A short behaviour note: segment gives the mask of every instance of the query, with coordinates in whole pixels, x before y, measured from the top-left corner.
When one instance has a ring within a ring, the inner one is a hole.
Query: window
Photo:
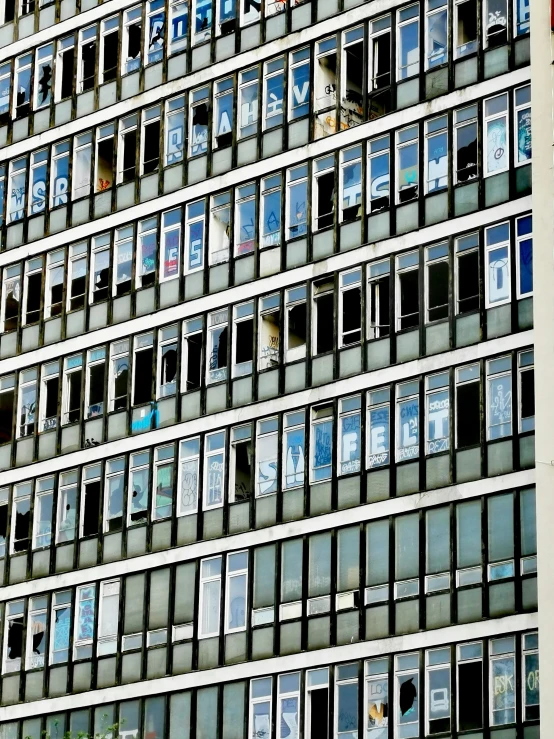
[[[209,250],[209,262],[211,266],[229,261],[229,249],[231,234],[231,193],[228,191],[211,197],[210,227]]]
[[[165,4],[164,0],[149,0],[147,6],[145,42],[145,65],[151,64],[162,61],[164,51],[166,27],[165,10]]]
[[[336,690],[335,699],[336,703],[335,720],[335,737],[338,739],[356,739],[358,736],[358,663],[338,665],[336,669]]]
[[[37,369],[30,369],[21,372],[19,376],[18,420],[17,438],[21,438],[33,434],[35,430],[36,419],[37,415]]]
[[[256,477],[255,481],[256,489],[256,496],[260,496],[276,493],[278,488],[278,448],[279,444],[278,431],[278,418],[261,420],[257,422],[256,448]]]
[[[33,54],[29,53],[16,58],[15,63],[14,88],[14,99],[12,116],[15,118],[21,118],[28,115],[30,110],[31,94],[31,81]]]
[[[476,233],[457,238],[455,242],[455,288],[456,314],[461,315],[479,310],[480,302],[479,271],[479,235]]]
[[[417,125],[397,132],[397,203],[404,203],[418,197],[418,180],[419,178],[418,129]]]
[[[256,244],[256,224],[257,220],[256,207],[256,183],[250,183],[246,185],[238,186],[235,190],[235,211],[234,234],[234,255],[239,256],[245,254],[251,253],[255,250]]]
[[[170,7],[170,13],[169,28],[170,32],[169,39],[169,55],[175,54],[186,49],[187,45],[188,23],[188,2],[181,0],[171,0]]]
[[[64,382],[62,402],[62,423],[64,424],[79,422],[81,411],[82,383],[82,356],[80,354],[68,357],[64,361],[64,369],[63,376]]]
[[[258,365],[258,370],[268,369],[278,366],[280,361],[280,355],[281,341],[280,337],[281,331],[281,322],[280,295],[278,293],[260,299],[259,308],[258,328],[259,332],[258,345],[259,350]]]
[[[25,482],[14,486],[13,491],[13,497],[11,515],[11,554],[20,552],[24,552],[29,548],[30,540],[30,524],[31,520],[30,513],[31,502],[32,482]]]
[[[185,97],[181,96],[166,102],[165,135],[165,167],[183,160],[186,135],[185,122]]]
[[[52,43],[36,49],[35,66],[35,86],[34,109],[37,110],[43,107],[50,105],[51,99],[52,84],[53,62],[54,45]]]
[[[480,390],[480,368],[478,364],[456,368],[456,445],[458,449],[474,446],[480,444],[481,436],[481,413]]]
[[[389,711],[388,692],[388,658],[369,660],[365,662],[365,702],[366,732],[367,738],[378,737],[383,731],[387,732]]]
[[[448,62],[448,0],[426,0],[426,32],[425,41],[426,69],[431,69]]]
[[[214,106],[213,143],[214,149],[220,149],[228,147],[232,144],[233,134],[233,124],[234,86],[232,77],[230,77],[215,83],[214,96]]]
[[[112,343],[110,351],[111,356],[110,379],[109,385],[110,389],[110,410],[116,411],[127,408],[128,398],[129,362],[129,340],[124,340],[113,344]]]
[[[308,47],[289,54],[289,120],[295,120],[308,114],[310,105],[310,50]]]
[[[397,330],[402,330],[419,326],[419,255],[417,251],[414,251],[396,258],[397,280],[396,288],[397,292],[396,300],[397,304],[396,308],[397,316]]]
[[[25,666],[27,670],[39,668],[43,668],[45,663],[45,656],[47,640],[46,636],[47,606],[48,600],[46,596],[35,597],[30,598],[27,622],[26,655]]]
[[[138,226],[138,238],[136,264],[136,279],[135,288],[147,287],[154,284],[158,258],[158,254],[157,217],[141,220]]]
[[[508,110],[508,95],[506,93],[484,101],[484,152],[483,157],[485,165],[484,177],[508,170],[509,164]]]
[[[252,679],[250,682],[250,699],[249,722],[249,736],[261,739],[272,739],[272,677]]]
[[[245,26],[254,23],[259,20],[260,16],[261,0],[244,0],[244,4],[241,3],[240,8],[240,22],[241,26]]]
[[[387,464],[390,462],[390,391],[387,387],[383,389],[375,390],[368,393],[367,440],[367,465],[368,469]]]
[[[426,192],[428,194],[447,188],[448,184],[448,117],[444,116],[426,122]]]
[[[218,312],[214,313],[208,315],[208,352],[206,372],[206,379],[207,383],[211,383],[223,381],[227,379],[228,353],[228,313],[226,308]]]
[[[77,65],[77,92],[80,93],[94,89],[95,81],[96,52],[97,40],[97,26],[93,25],[79,32],[78,58]]]
[[[419,454],[419,381],[412,381],[397,385],[397,461],[401,461],[418,458]]]
[[[389,260],[379,262],[368,265],[368,272],[367,309],[368,312],[367,321],[367,339],[377,339],[389,335],[390,331],[390,264]]]
[[[128,10],[124,14],[123,39],[121,60],[122,70],[122,74],[127,74],[140,69],[141,61],[142,11],[142,7],[138,6]]]
[[[317,43],[315,55],[314,94],[314,111],[317,112],[334,108],[336,104],[337,94],[337,44],[336,37],[332,37]],[[330,116],[334,120],[334,115],[331,111]]]
[[[118,158],[117,173],[117,183],[134,181],[136,173],[137,157],[137,137],[138,115],[135,114],[121,120],[119,124]]]
[[[90,303],[96,303],[105,300],[109,297],[110,273],[110,247],[111,241],[110,232],[93,238],[91,250],[91,273],[90,294],[89,299]]]
[[[115,580],[100,583],[100,597],[98,623],[97,646],[97,656],[115,653],[117,648],[117,640],[119,617],[119,600],[120,580]]]
[[[364,43],[364,28],[361,26],[342,33],[341,88],[340,110],[341,114],[341,129],[355,126],[362,123],[364,114],[363,97]]]
[[[6,203],[6,166],[1,164],[0,169],[0,227],[4,222],[4,211]]]
[[[454,40],[455,52],[455,57],[459,58],[476,52],[478,47],[478,23],[477,0],[456,0],[454,8],[455,15],[454,26],[455,42]]]
[[[115,267],[113,275],[113,283],[112,293],[114,297],[124,294],[130,291],[132,283],[132,268],[134,244],[134,229],[132,225],[116,229],[115,233],[114,260]]]
[[[13,331],[18,328],[21,297],[21,266],[19,264],[4,268],[3,279],[3,285],[2,316],[3,332]]]
[[[516,37],[530,32],[530,0],[516,0],[515,7]]]
[[[398,13],[397,34],[397,79],[400,81],[419,74],[419,5],[416,4],[403,9]]]
[[[389,15],[370,22],[369,76],[369,89],[372,94],[369,115],[370,119],[377,117],[388,111],[387,100],[390,106],[390,95],[386,98],[382,91],[386,91],[390,88],[392,68],[391,57],[391,16]]]
[[[450,648],[427,650],[426,655],[426,682],[427,686],[426,715],[426,734],[433,734],[450,731],[451,699],[450,654]]]
[[[30,174],[30,178],[28,198],[28,215],[34,215],[44,211],[46,205],[48,150],[44,149],[39,151],[31,153]]]
[[[50,207],[54,208],[68,203],[69,184],[70,141],[66,141],[54,146],[52,151],[51,172],[50,201]]]
[[[354,270],[340,274],[339,309],[339,335],[340,339],[339,346],[344,347],[359,343],[361,340],[361,290],[362,270],[359,268]]]
[[[133,374],[132,384],[133,386],[133,392],[132,401],[133,405],[137,405],[148,403],[153,400],[152,383],[153,349],[153,333],[148,333],[134,337]]]
[[[75,601],[76,605],[73,646],[73,659],[92,658],[92,644],[95,628],[96,585],[80,585],[77,588]]]
[[[49,661],[51,665],[67,662],[69,657],[69,640],[71,628],[71,590],[57,592],[52,594],[52,607],[50,623],[50,656]]]
[[[515,166],[519,166],[528,162],[532,159],[531,103],[531,85],[515,89],[515,109],[514,113],[515,125],[515,135],[514,148],[517,154]]]
[[[27,325],[37,323],[41,316],[42,278],[44,269],[42,256],[27,261],[25,265],[24,300],[24,309],[22,319],[23,325]]]
[[[10,107],[11,69],[11,62],[0,64],[0,116],[4,117],[9,113]]]
[[[0,378],[0,443],[4,443],[12,440],[14,426],[13,417],[15,394],[15,377],[13,375]]]
[[[157,171],[160,163],[160,137],[161,115],[161,106],[158,105],[143,111],[142,116],[141,154],[140,159],[141,164],[140,175],[147,175]]]
[[[283,452],[283,488],[288,489],[304,486],[305,454],[305,415],[304,410],[300,411],[288,413],[284,415]]]
[[[54,477],[40,479],[36,481],[35,490],[33,533],[33,549],[38,549],[44,547],[50,546],[52,538],[52,521],[54,489]]]
[[[101,490],[101,468],[99,463],[88,467],[83,468],[82,479],[80,517],[80,533],[81,537],[85,537],[99,533],[99,521]]]
[[[212,6],[212,0],[192,0],[192,7],[191,16],[193,20],[193,28],[192,45],[194,46],[210,39],[213,19]]]
[[[23,219],[25,213],[27,162],[26,158],[19,159],[11,161],[9,167],[9,172],[8,191],[10,195],[7,206],[7,224]]]
[[[505,637],[490,641],[490,684],[489,693],[491,697],[490,714],[490,724],[494,726],[515,723],[516,717],[515,643],[515,637]]]
[[[487,440],[493,440],[512,435],[512,392],[511,357],[507,356],[487,362]]]
[[[338,441],[340,460],[339,474],[342,475],[350,474],[359,472],[361,467],[361,397],[359,396],[339,400],[339,427],[338,432],[339,436]]]
[[[234,317],[233,343],[232,350],[232,374],[233,378],[240,377],[252,373],[254,345],[254,305],[252,301],[241,305],[235,306],[233,311]]]
[[[419,695],[419,657],[417,653],[401,655],[395,658],[395,693],[396,715],[395,720],[397,736],[406,737],[417,737],[419,733],[419,710],[420,706]]]
[[[287,170],[287,202],[286,215],[287,239],[292,239],[299,236],[305,235],[307,231],[307,210],[308,188],[308,164],[303,165]]]
[[[161,238],[162,268],[160,276],[160,282],[178,277],[179,272],[181,241],[181,209],[177,208],[162,214],[162,231]]]
[[[56,89],[55,98],[56,102],[69,97],[73,96],[74,64],[75,57],[74,36],[69,37],[58,40],[57,49],[56,72]]]
[[[142,451],[130,455],[128,493],[127,524],[129,526],[146,521],[148,514],[148,505],[150,485],[150,453],[147,451]]]
[[[200,584],[199,607],[200,614],[199,623],[199,638],[204,638],[218,635],[220,628],[221,571],[221,565],[222,559],[220,556],[212,558],[201,560],[200,567]]]
[[[99,85],[116,79],[118,66],[119,32],[119,17],[116,16],[103,20],[101,25],[100,46]]]
[[[306,739],[328,739],[329,735],[328,731],[329,715],[329,669],[325,667],[306,671],[306,735]]]
[[[115,124],[112,123],[98,128],[96,134],[95,184],[95,192],[101,192],[106,190],[113,186],[114,152],[114,144]]]
[[[73,160],[72,183],[72,199],[76,199],[90,195],[91,187],[92,136],[92,132],[87,132],[74,138]]]
[[[522,672],[523,694],[523,721],[537,720],[540,714],[539,709],[539,692],[540,694],[539,672],[538,633],[534,633],[524,634],[522,638]]]
[[[362,150],[360,146],[357,146],[341,151],[340,184],[340,195],[339,199],[340,207],[340,222],[346,222],[354,220],[360,216],[362,211],[361,164]]]
[[[322,159],[315,160],[313,172],[313,206],[312,229],[316,231],[327,227],[333,225],[334,221],[335,177],[334,164],[334,156],[329,156]]]
[[[11,602],[6,604],[6,616],[4,628],[3,668],[2,673],[20,672],[21,668],[21,662],[23,646],[24,614],[25,602],[23,600]]]
[[[511,299],[510,239],[510,225],[506,222],[485,229],[486,272],[485,287],[486,304],[487,308],[509,303]]]
[[[207,152],[208,144],[208,118],[209,88],[205,87],[191,92],[189,96],[190,106],[190,134],[189,157],[198,156]]]
[[[478,173],[477,143],[478,131],[477,106],[475,105],[454,112],[455,117],[454,136],[455,141],[454,152],[454,169],[455,183],[463,183],[476,177]]]
[[[197,512],[198,508],[199,486],[200,482],[200,440],[198,436],[194,438],[182,440],[180,444],[179,471],[178,487],[177,514],[179,516],[193,514]]]
[[[457,662],[458,678],[457,682],[458,692],[458,727],[459,731],[479,729],[483,726],[483,705],[482,701],[483,681],[482,642],[475,642],[457,646]]]
[[[311,456],[311,462],[310,479],[312,483],[323,481],[331,478],[332,468],[333,444],[333,410],[332,406],[320,406],[312,409],[311,413],[312,423],[311,433],[312,437],[310,444],[312,449]]]
[[[277,739],[284,739],[291,738],[298,735],[300,724],[300,672],[281,675],[278,678],[278,684],[277,709],[278,713],[277,720],[278,730]]]
[[[123,457],[113,460],[109,460],[106,464],[105,478],[104,519],[104,531],[107,532],[120,530],[122,526],[123,518],[124,484],[125,470],[125,460]]]
[[[285,356],[287,363],[305,358],[306,354],[306,339],[307,335],[306,324],[307,320],[306,297],[306,285],[294,288],[288,289],[286,293],[285,332],[286,337]]]
[[[527,215],[516,220],[516,252],[517,272],[518,276],[517,283],[517,298],[532,296],[533,292],[533,251],[532,228],[532,215]]]
[[[448,243],[425,248],[426,270],[425,274],[426,302],[426,323],[448,318],[449,312],[449,264]]]
[[[183,329],[183,338],[182,377],[181,392],[187,392],[199,389],[201,384],[202,362],[202,348],[203,344],[202,335],[202,318],[195,318],[184,322]]]
[[[202,269],[204,264],[205,213],[205,200],[201,200],[194,203],[187,204],[186,209],[185,240],[185,270],[187,274]]]
[[[486,47],[495,47],[507,43],[508,17],[508,0],[484,0],[483,6],[484,14],[484,28],[485,34],[484,43]]]
[[[157,375],[158,379],[157,384],[157,398],[166,397],[176,393],[177,358],[178,326],[174,325],[161,330],[158,336],[158,362]]]
[[[154,483],[153,520],[157,520],[171,516],[172,512],[173,498],[173,482],[175,469],[174,454],[174,445],[159,447],[155,449],[154,460]]]
[[[258,123],[259,72],[257,67],[239,73],[238,108],[238,127],[237,138],[241,139],[257,133]]]
[[[56,428],[58,423],[58,406],[59,384],[59,363],[56,361],[42,366],[42,383],[40,395],[40,400],[41,406],[39,432],[43,432]]]
[[[59,482],[57,516],[57,526],[56,543],[58,544],[74,540],[76,535],[76,516],[77,494],[77,484],[78,474],[76,470],[60,474]]]
[[[206,435],[205,439],[204,458],[204,510],[208,509],[223,506],[225,471],[225,431],[221,431]]]
[[[248,570],[248,551],[229,553],[227,557],[226,592],[226,606],[225,633],[232,633],[246,630],[246,614],[248,609],[247,598]]]
[[[534,351],[518,352],[519,406],[519,431],[522,433],[534,430],[535,426],[535,395],[534,372]]]
[[[430,455],[446,451],[450,448],[450,410],[449,373],[445,372],[440,374],[430,375],[426,378],[426,417],[427,439],[427,454]]]
[[[264,64],[263,113],[263,130],[269,130],[275,127],[283,124],[284,118],[283,106],[284,98],[284,67],[285,61],[283,56],[277,59]]]

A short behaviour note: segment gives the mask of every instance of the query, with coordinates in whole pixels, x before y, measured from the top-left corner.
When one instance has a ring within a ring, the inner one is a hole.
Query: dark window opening
[[[70,291],[70,311],[84,307],[86,284],[86,274],[72,279]]]
[[[343,344],[346,345],[357,343],[361,340],[361,288],[357,287],[343,292],[342,319],[342,334]]]
[[[252,468],[252,442],[248,440],[235,445],[235,501],[249,500],[252,494],[251,474]]]
[[[186,387],[187,391],[199,388],[201,383],[201,368],[202,346],[202,336],[199,334],[187,337],[187,362]]]
[[[415,269],[399,274],[400,302],[400,330],[415,327],[419,326],[419,270]]]
[[[93,294],[93,302],[96,303],[105,300],[109,297],[109,265],[104,267],[98,272],[95,273],[95,278]]]
[[[50,424],[46,423],[51,419],[56,419],[57,415],[58,407],[59,377],[58,376],[48,379],[45,383],[46,392],[45,415],[44,423],[45,429],[50,427]]]
[[[175,382],[177,369],[177,350],[173,344],[162,349],[161,380],[161,385],[166,385]]]
[[[199,125],[208,126],[208,107],[206,103],[202,103],[193,107],[193,125],[195,126]]]
[[[61,314],[63,306],[63,293],[64,285],[63,281],[58,284],[52,285],[50,293],[50,316],[53,317]]]
[[[418,197],[418,185],[416,184],[401,188],[399,195],[399,199],[400,203],[408,202]]]
[[[119,38],[119,31],[117,31],[104,36],[104,44],[103,75],[103,81],[106,82],[116,79],[117,75]]]
[[[97,155],[98,157],[97,168],[98,177],[97,190],[104,190],[111,187],[113,179],[114,140],[112,136],[100,140],[97,147]]]
[[[373,87],[378,90],[389,87],[391,83],[391,40],[390,33],[386,33],[374,39],[373,44]]]
[[[363,43],[361,40],[359,43],[353,44],[345,49],[346,74],[345,89],[341,103],[341,116],[344,122],[348,127],[352,127],[362,122],[363,118],[363,72],[364,68],[363,59]]]
[[[105,365],[102,361],[101,363],[90,366],[89,375],[89,399],[88,418],[103,414],[104,385],[105,381]]]
[[[136,172],[136,153],[137,131],[138,130],[134,129],[123,134],[123,161],[122,182],[128,182],[134,180]]]
[[[19,298],[19,284],[17,290],[13,289],[7,292],[6,298],[5,309],[4,332],[16,330],[18,326],[19,310],[20,303]]]
[[[148,174],[157,170],[159,165],[160,145],[160,121],[158,119],[144,127],[144,164],[143,166],[144,174]]]
[[[27,550],[29,545],[29,534],[30,512],[30,501],[27,501],[22,504],[20,503],[16,509],[15,521],[14,544],[14,552],[21,552]]]
[[[458,257],[458,312],[462,314],[474,311],[479,309],[479,262],[478,251],[473,251]]]
[[[442,319],[447,318],[449,312],[448,301],[449,268],[448,261],[432,264],[428,266],[428,319],[430,322]]]
[[[477,124],[473,123],[465,126],[462,126],[457,129],[457,182],[464,182],[477,176]]]
[[[78,422],[80,418],[81,394],[82,390],[81,386],[82,370],[77,370],[68,374],[68,405],[66,422],[71,423]]]
[[[86,91],[94,89],[96,54],[96,40],[87,44],[84,44],[82,48],[82,73],[83,77],[82,82],[82,90]]]
[[[390,331],[390,308],[389,304],[390,282],[389,275],[381,279],[370,282],[370,321],[369,334],[371,338],[376,338],[389,335]]]
[[[142,25],[138,23],[128,26],[128,58],[135,59],[140,55],[141,51]]]
[[[294,306],[289,310],[288,319],[288,349],[292,349],[306,345],[306,303],[301,303]]]
[[[310,690],[310,735],[306,739],[328,739],[328,714],[329,704],[328,688]]]
[[[328,293],[316,299],[315,304],[317,315],[316,341],[315,354],[319,354],[332,351],[333,347],[333,328],[334,322],[333,318],[334,304],[334,297],[333,293]]]
[[[480,444],[480,426],[481,422],[480,409],[480,386],[478,382],[467,383],[457,387],[456,400],[457,413],[456,417],[457,437],[457,448],[464,448]]]
[[[27,290],[26,313],[25,321],[27,324],[36,323],[40,317],[41,302],[42,282],[42,271],[28,276],[27,281]]]
[[[4,543],[7,535],[8,515],[8,506],[3,504],[0,508],[0,542]]]
[[[4,443],[12,440],[13,436],[13,416],[15,395],[13,390],[0,393],[0,443]]]
[[[317,228],[322,229],[332,225],[334,220],[334,188],[335,176],[334,171],[320,176],[316,179],[317,191]]]
[[[477,18],[477,0],[467,0],[467,2],[459,3],[457,7],[458,18],[457,29],[457,41],[458,51],[461,55],[469,53],[475,50],[474,45],[477,40],[478,25]]]
[[[483,726],[482,679],[482,665],[480,661],[464,664],[460,664],[458,674],[458,704],[459,726],[460,731],[479,729]]]
[[[73,47],[62,53],[61,87],[61,99],[73,96],[74,65],[74,49]]]
[[[49,64],[44,64],[41,68],[40,74],[42,75],[38,78],[39,96],[39,105],[44,103],[48,98],[51,92],[52,74],[52,66]]]
[[[12,22],[15,18],[15,8],[16,0],[5,0],[4,23]]]
[[[100,490],[100,481],[95,481],[85,485],[84,489],[83,518],[83,536],[88,536],[98,534]]]
[[[213,349],[209,367],[210,370],[216,370],[227,366],[227,355],[228,333],[226,325],[224,328],[220,329],[215,332],[217,335],[213,337]]]
[[[521,397],[520,401],[521,407],[521,418],[524,419],[533,418],[535,414],[535,395],[534,370],[530,369],[521,373]]]
[[[13,660],[22,658],[23,631],[24,625],[23,617],[17,617],[9,621],[7,643],[8,659]]]
[[[114,369],[114,410],[126,409],[127,405],[128,383],[128,357],[116,361]]]
[[[123,519],[122,515],[123,501],[123,477],[119,476],[114,483],[112,480],[112,486],[110,492],[108,503],[108,509],[107,514],[108,518],[107,522],[109,532],[116,531],[122,529]]]
[[[135,364],[134,371],[134,381],[133,404],[137,405],[149,402],[153,400],[152,389],[152,381],[148,382],[148,378],[151,378],[152,372],[153,351],[152,347],[135,353],[134,360]]]
[[[253,359],[253,320],[249,319],[235,324],[236,330],[236,364],[252,361]]]
[[[22,9],[22,15],[26,15],[34,12],[35,8],[35,0],[22,0],[21,11]]]

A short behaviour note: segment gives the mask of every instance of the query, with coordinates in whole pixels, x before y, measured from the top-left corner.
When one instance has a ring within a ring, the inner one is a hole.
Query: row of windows
[[[314,649],[322,629],[328,640],[319,647],[360,641],[360,609],[366,610],[366,639],[375,638],[376,632],[401,634],[429,628],[499,616],[536,608],[536,533],[534,488],[481,499],[380,520],[221,555],[138,574],[77,586],[75,592],[65,590],[6,603],[2,673],[41,668],[67,662],[87,659],[193,639],[202,640],[259,629],[268,634],[268,625],[298,622],[293,631],[300,637],[302,619],[307,619],[308,647]],[[226,662],[230,654],[247,660],[246,643],[242,637],[225,642]],[[336,614],[336,626],[330,627],[329,613]]]
[[[366,660],[280,674],[143,699],[138,699],[81,710],[23,720],[20,736],[17,721],[0,725],[0,739],[41,739],[44,729],[52,739],[63,736],[67,729],[74,736],[117,737],[121,739],[231,739],[298,739],[301,735],[309,739],[357,739],[363,735],[371,739],[407,739],[447,732],[463,731],[535,721],[539,718],[539,661],[537,632],[502,634],[487,641],[481,640]],[[524,739],[538,739],[538,724],[525,726]],[[515,738],[515,731],[502,729],[502,737]]]

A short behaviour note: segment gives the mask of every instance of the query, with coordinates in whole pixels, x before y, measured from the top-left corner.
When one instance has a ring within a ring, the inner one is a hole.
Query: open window
[[[461,449],[471,447],[480,444],[481,436],[481,412],[480,389],[480,369],[479,364],[473,364],[456,369],[456,448]]]
[[[36,425],[38,413],[38,407],[37,370],[35,368],[22,371],[19,376],[18,415],[18,421],[17,434],[18,438],[28,436],[34,433]]]
[[[153,339],[153,332],[134,337],[133,370],[133,379],[132,384],[133,388],[132,401],[133,405],[139,405],[153,401],[152,382],[152,371],[154,354]]]
[[[110,252],[111,238],[110,233],[105,233],[93,238],[91,249],[91,276],[89,301],[91,305],[105,300],[109,297],[110,289]]]
[[[310,48],[308,47],[292,53],[289,57],[289,120],[295,120],[308,114],[310,107],[311,78],[310,73]]]
[[[121,457],[116,459],[108,460],[105,468],[104,501],[103,529],[105,533],[122,529],[125,480],[125,458]]]
[[[356,736],[358,732],[358,664],[356,663],[338,665],[335,674],[335,737],[342,739],[347,739],[348,736]]]
[[[314,206],[312,214],[312,230],[317,231],[333,225],[335,218],[335,158],[333,155],[320,159],[316,159],[314,163],[313,176],[313,200]]]
[[[118,65],[119,35],[119,16],[113,16],[113,17],[103,20],[101,25],[100,46],[99,85],[116,79],[117,75]]]
[[[263,130],[269,130],[284,123],[284,109],[285,57],[280,57],[264,64],[263,111]]]
[[[256,225],[257,221],[256,206],[257,206],[256,195],[256,183],[249,183],[235,188],[235,206],[234,229],[234,255],[239,256],[245,254],[252,253],[255,249],[257,241]]]
[[[419,169],[419,141],[418,126],[416,125],[397,132],[397,176],[396,180],[397,194],[397,203],[400,204],[410,201],[418,197]]]
[[[75,44],[74,35],[58,40],[57,47],[56,72],[56,90],[55,97],[56,103],[73,95],[74,68],[75,56]]]
[[[342,33],[341,90],[340,108],[341,116],[341,129],[350,128],[359,124],[363,121],[364,115],[363,99],[364,77],[364,27],[360,26]]]
[[[238,502],[248,500],[252,498],[253,488],[252,477],[253,479],[253,459],[254,449],[252,439],[252,426],[250,424],[242,426],[231,428],[231,436],[229,466],[229,502]]]
[[[70,311],[83,308],[85,304],[85,298],[87,293],[88,251],[87,243],[83,242],[78,244],[70,246],[69,254],[68,273],[67,302],[67,310]]]
[[[454,114],[454,171],[455,183],[464,183],[478,176],[478,114],[476,104],[465,108],[456,110]]]
[[[95,83],[96,56],[97,46],[97,24],[79,31],[78,55],[77,68],[77,92],[80,93],[94,89]]]
[[[130,526],[147,521],[148,516],[150,483],[150,451],[141,451],[130,455],[129,470],[127,517],[127,525]]]
[[[340,152],[340,193],[339,197],[340,211],[340,223],[352,221],[361,216],[362,208],[362,150],[361,146],[356,146]]]
[[[209,252],[209,262],[211,266],[229,261],[229,252],[231,229],[231,193],[228,191],[211,197]]]
[[[110,353],[111,360],[110,365],[109,393],[110,401],[110,411],[125,410],[128,405],[129,360],[129,340],[125,339],[111,344]]]
[[[477,730],[483,727],[483,646],[481,642],[474,642],[458,645],[457,650],[457,679],[458,727],[459,731]]]
[[[225,431],[219,431],[205,435],[204,451],[203,500],[203,506],[204,510],[223,506],[225,486]]]
[[[165,111],[165,167],[183,160],[184,155],[186,135],[185,120],[185,97],[181,96],[166,102]]]
[[[141,63],[142,16],[142,7],[138,6],[125,11],[123,25],[123,36],[121,61],[122,75],[127,74],[140,69]]]
[[[157,388],[157,397],[160,398],[176,394],[177,362],[178,340],[178,327],[177,324],[161,329],[158,335],[158,366],[157,375],[158,379]]]
[[[399,11],[397,17],[397,80],[400,81],[413,77],[419,74],[420,67],[419,30],[419,4],[414,4]]]
[[[103,415],[104,411],[104,391],[106,371],[106,354],[104,346],[87,351],[87,369],[85,393],[86,403],[86,418],[92,418]]]
[[[454,13],[454,40],[455,58],[460,58],[478,51],[478,19],[477,0],[455,0]]]
[[[137,158],[138,114],[134,114],[121,120],[119,124],[118,156],[117,175],[117,179],[118,183],[133,182],[137,173]]]
[[[258,364],[258,370],[267,369],[278,366],[280,361],[281,339],[280,341],[281,328],[280,294],[276,294],[262,298],[260,302],[258,324],[259,339],[258,344],[259,349]]]
[[[209,118],[208,114],[209,102],[209,87],[205,87],[189,93],[189,122],[190,130],[189,153],[190,157],[198,156],[207,152],[208,148],[208,124]]]
[[[429,323],[447,318],[449,314],[449,276],[450,272],[449,263],[448,242],[430,247],[426,247],[425,252],[426,273],[425,271],[426,323]]]
[[[286,236],[287,240],[307,234],[308,201],[308,165],[304,164],[294,168],[288,169],[286,174],[287,182],[286,228]]]
[[[391,97],[390,92],[392,80],[392,53],[391,30],[391,16],[388,15],[370,22],[369,79],[370,105],[369,114],[370,120],[387,113],[391,107]]]
[[[81,412],[82,384],[82,355],[78,354],[65,358],[64,363],[62,402],[63,411],[62,416],[62,424],[76,423],[80,420]]]
[[[101,468],[100,463],[83,468],[82,472],[81,491],[80,518],[80,537],[86,537],[98,534],[99,530],[99,521],[101,494]]]
[[[142,132],[141,141],[140,172],[141,176],[153,173],[158,170],[160,161],[160,137],[161,115],[161,108],[159,105],[142,111]]]
[[[32,52],[24,55],[17,57],[15,61],[14,90],[13,88],[13,109],[12,116],[15,118],[22,118],[28,115],[30,111],[31,97],[31,83],[33,56]]]
[[[24,620],[25,600],[11,602],[6,604],[6,614],[4,626],[4,641],[2,673],[20,672],[23,650],[24,624]]]
[[[32,482],[25,482],[13,486],[13,497],[11,511],[11,546],[10,550],[11,554],[20,552],[24,552],[29,548],[31,532],[31,504]]]
[[[390,335],[391,330],[390,301],[390,260],[385,260],[380,262],[370,264],[368,268],[367,319],[367,339],[375,339]]]
[[[420,321],[419,280],[419,253],[415,251],[397,257],[396,262],[396,319],[398,332],[404,329],[417,327]]]
[[[202,318],[195,318],[184,321],[183,331],[182,383],[180,392],[187,392],[198,390],[201,385],[202,361],[202,348],[203,344],[202,335]]]
[[[302,359],[306,356],[307,320],[307,313],[306,298],[307,294],[306,285],[286,290],[285,332],[286,341],[285,348],[285,359],[287,363]]]
[[[329,717],[329,668],[325,667],[324,668],[314,669],[306,671],[306,694],[305,698],[306,724],[306,739],[328,739],[329,735],[328,731]]]
[[[334,122],[335,116],[335,109],[337,97],[337,41],[336,37],[331,37],[317,43],[316,47],[316,51],[314,83],[314,112],[318,113],[319,111],[330,110],[331,112],[330,116]]]
[[[59,370],[59,362],[57,361],[43,365],[41,375],[40,408],[39,432],[42,432],[57,428],[58,423],[58,404],[60,383]]]
[[[114,175],[114,158],[115,146],[114,142],[115,128],[115,124],[112,123],[98,128],[97,127],[96,138],[95,177],[95,192],[102,192],[112,187]]]
[[[429,70],[446,63],[448,60],[448,0],[426,0],[426,32],[425,39],[426,69]]]
[[[42,256],[27,261],[25,265],[25,276],[23,302],[23,325],[28,325],[37,323],[40,319],[41,315],[41,306],[44,265]]]
[[[225,309],[212,313],[208,315],[208,338],[206,376],[206,383],[211,383],[223,381],[227,379],[228,356],[228,312],[226,308]]]
[[[51,101],[52,95],[53,67],[54,43],[40,47],[36,50],[35,61],[35,85],[34,108],[36,110],[49,106]]]
[[[519,410],[519,432],[522,433],[533,431],[535,427],[535,393],[534,370],[534,352],[530,350],[518,352]]]
[[[479,273],[479,235],[476,233],[456,238],[455,243],[455,286],[456,314],[461,315],[479,310],[480,302]]]
[[[232,373],[233,377],[238,377],[251,374],[253,362],[254,322],[254,305],[252,301],[235,307],[234,312],[233,355],[232,365],[233,369]]]
[[[361,303],[362,271],[360,267],[356,269],[348,272],[341,273],[340,278],[339,305],[339,344],[341,348],[359,343],[362,335],[361,326]]]

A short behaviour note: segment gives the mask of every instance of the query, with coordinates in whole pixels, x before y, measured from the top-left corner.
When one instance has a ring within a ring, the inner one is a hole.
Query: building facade
[[[534,282],[546,297],[536,318],[542,362],[539,459],[539,541],[548,547],[550,459],[546,413],[552,349],[550,342],[552,147],[551,22],[546,0],[502,0],[58,0],[4,0],[0,20],[0,739],[101,735],[135,739],[539,739],[538,591],[549,602],[548,570],[537,589],[532,188],[540,193],[541,269]],[[531,24],[534,28],[533,81],[543,92],[531,104]],[[531,173],[532,131],[540,146]],[[548,649],[549,613],[541,615]]]

